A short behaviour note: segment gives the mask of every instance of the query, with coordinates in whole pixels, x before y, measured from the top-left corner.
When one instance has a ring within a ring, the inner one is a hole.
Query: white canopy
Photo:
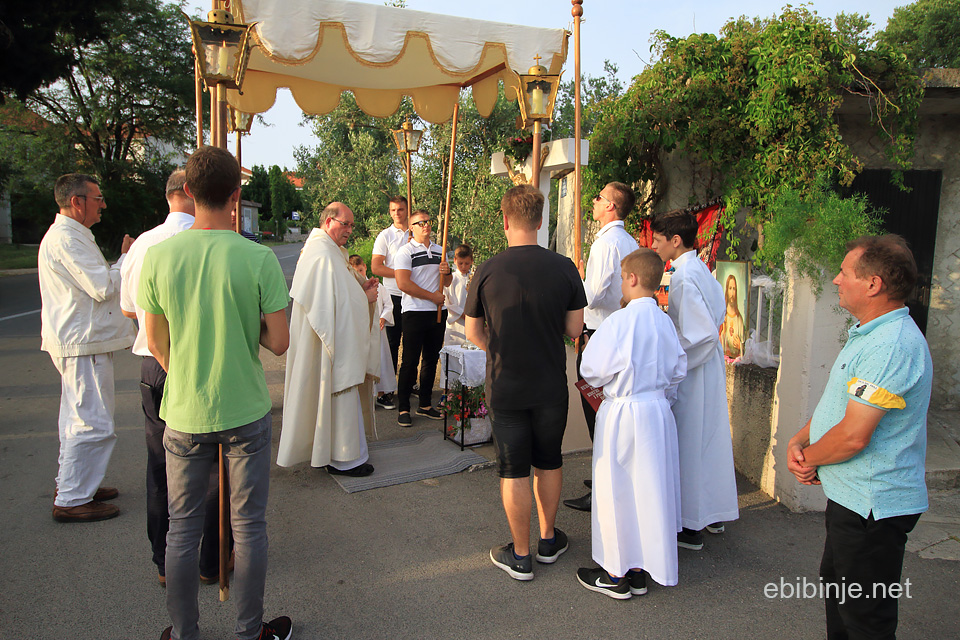
[[[255,37],[260,46],[253,49],[241,93],[228,91],[228,103],[242,111],[261,114],[273,105],[278,87],[288,87],[304,113],[324,115],[337,107],[343,90],[352,90],[361,109],[376,118],[394,114],[404,95],[410,95],[419,116],[430,123],[449,121],[462,87],[470,87],[479,113],[487,117],[496,104],[499,80],[503,82],[509,97],[515,99],[519,83],[515,73],[525,73],[539,55],[550,73],[560,73],[565,60],[569,33],[562,29],[532,28],[341,0],[237,0],[235,13],[245,24],[256,22]]]

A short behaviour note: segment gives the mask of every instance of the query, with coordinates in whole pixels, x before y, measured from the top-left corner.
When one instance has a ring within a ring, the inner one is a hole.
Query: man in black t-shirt
[[[503,503],[514,542],[491,550],[491,561],[517,580],[531,580],[533,576],[529,542],[531,495],[529,480],[531,465],[534,469],[534,490],[540,526],[537,561],[552,564],[567,548],[567,536],[554,526],[562,484],[561,444],[566,424],[568,396],[563,335],[574,337],[581,332],[586,298],[578,271],[569,259],[537,245],[537,231],[542,223],[543,195],[529,184],[508,189],[502,200],[503,226],[509,248],[485,262],[475,273],[464,311],[466,338],[487,352],[487,397],[491,414]]]

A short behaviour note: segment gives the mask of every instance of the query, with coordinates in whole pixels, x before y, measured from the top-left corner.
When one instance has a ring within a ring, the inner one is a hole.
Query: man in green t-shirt
[[[173,623],[160,638],[191,640],[198,638],[198,550],[205,512],[204,505],[212,465],[217,464],[219,445],[223,445],[229,478],[232,526],[234,531],[237,616],[236,636],[241,640],[265,637],[287,640],[292,636],[290,618],[282,617],[265,624],[262,620],[264,587],[267,565],[266,509],[269,480],[272,406],[259,356],[260,344],[279,356],[286,351],[290,337],[284,312],[289,300],[284,275],[271,249],[252,243],[232,230],[230,214],[240,197],[240,169],[235,159],[225,150],[203,146],[187,162],[185,192],[195,200],[195,226],[148,249],[143,262],[137,304],[144,309],[148,348],[168,374],[160,414],[166,424],[163,440],[166,453],[170,522],[166,552],[167,609]]]

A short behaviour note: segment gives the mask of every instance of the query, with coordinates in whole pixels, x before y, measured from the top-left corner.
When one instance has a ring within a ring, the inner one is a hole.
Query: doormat
[[[332,476],[347,493],[352,493],[372,489],[422,480],[460,472],[476,464],[486,463],[487,459],[468,449],[460,452],[460,446],[442,438],[440,431],[424,431],[414,437],[368,443],[369,461],[376,470],[368,477]]]

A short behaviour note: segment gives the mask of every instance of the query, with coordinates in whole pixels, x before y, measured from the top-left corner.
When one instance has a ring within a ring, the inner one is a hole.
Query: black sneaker
[[[286,616],[281,616],[267,623],[263,623],[260,635],[258,640],[289,640],[292,636],[292,623],[290,618]]]
[[[554,527],[555,540],[552,544],[541,538],[538,544],[538,551],[536,555],[537,562],[544,564],[553,564],[568,548],[568,539],[565,533]]]
[[[398,425],[401,427],[412,427],[412,418],[410,412],[402,412],[398,414]]]
[[[638,571],[628,570],[627,575],[628,582],[630,589],[630,593],[633,595],[643,595],[647,593],[646,578],[646,572],[642,570]]]
[[[622,600],[628,599],[632,596],[630,585],[626,576],[622,577],[614,583],[604,569],[599,568],[580,568],[577,572],[577,578],[581,585],[589,590],[604,594],[612,598]]]
[[[168,626],[162,633],[160,639],[161,640],[171,640],[172,630],[172,626]]]
[[[513,578],[520,581],[531,581],[534,577],[531,558],[529,554],[523,558],[518,560],[514,553],[514,546],[512,542],[504,546],[491,548],[489,556],[492,562],[498,567],[502,569]]]
[[[725,532],[725,527],[723,522],[717,522],[706,526],[706,531],[712,534],[721,534]]]
[[[425,409],[419,407],[416,411],[417,415],[427,417],[431,419],[438,420],[443,419],[443,414],[439,410],[434,407],[430,407]]]
[[[703,547],[703,539],[702,532],[689,529],[684,527],[677,535],[677,543],[678,547],[691,550],[701,550]]]
[[[388,410],[392,410],[397,408],[397,406],[392,393],[388,393],[381,396],[377,397],[376,401],[376,405],[381,408]]]

